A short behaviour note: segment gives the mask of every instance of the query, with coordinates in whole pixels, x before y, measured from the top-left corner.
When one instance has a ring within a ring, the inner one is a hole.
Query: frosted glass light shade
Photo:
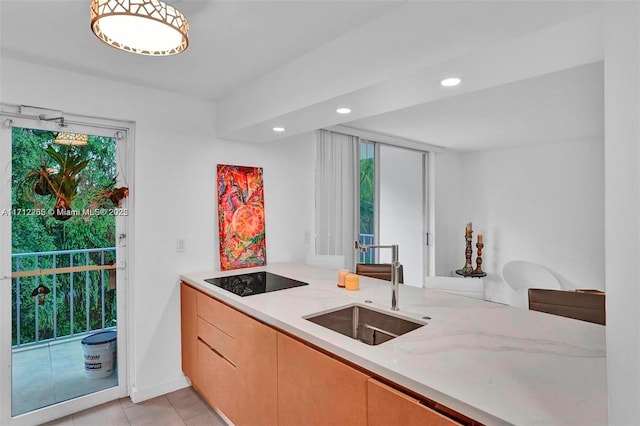
[[[91,29],[98,38],[107,44],[118,49],[138,54],[154,56],[165,56],[177,54],[185,50],[188,46],[188,33],[189,25],[184,15],[173,7],[158,0],[91,0]]]
[[[59,132],[54,142],[61,145],[67,145],[80,146],[88,144],[88,134],[81,134],[69,132]]]

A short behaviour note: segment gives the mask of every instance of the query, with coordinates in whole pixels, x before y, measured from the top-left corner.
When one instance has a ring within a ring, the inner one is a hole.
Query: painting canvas
[[[221,270],[228,270],[266,265],[266,249],[264,203],[262,168],[219,164],[217,168],[219,240]]]

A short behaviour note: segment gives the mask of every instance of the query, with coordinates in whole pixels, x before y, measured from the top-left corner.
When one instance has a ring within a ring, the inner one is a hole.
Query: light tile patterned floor
[[[84,376],[84,361],[81,343],[80,339],[57,344],[47,345],[14,352],[12,362],[13,415],[24,413],[42,407],[117,385],[117,374],[105,379],[89,379]],[[95,407],[51,423],[51,425],[72,426],[167,425],[225,426],[226,424],[199,396],[192,388],[187,388],[134,405],[128,397]]]
[[[60,343],[48,344],[23,350],[14,351],[12,361],[12,414],[17,415],[83,395],[112,387],[117,385],[117,373],[108,378],[92,379],[84,377],[84,363],[81,340],[77,339]]]
[[[47,424],[49,426],[124,426],[129,425],[136,426],[140,425],[169,426],[226,426],[225,422],[205,403],[193,389],[190,387],[134,405],[129,398],[124,398],[89,409]]]

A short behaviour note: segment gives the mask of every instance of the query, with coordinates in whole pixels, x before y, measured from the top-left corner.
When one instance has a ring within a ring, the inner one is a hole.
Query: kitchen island
[[[437,290],[400,286],[399,311],[390,311],[391,283],[360,276],[360,291],[349,291],[336,287],[337,271],[294,264],[273,264],[268,266],[237,271],[217,271],[182,275],[182,281],[197,290],[278,331],[305,342],[354,366],[484,424],[551,425],[607,425],[607,404],[605,330],[603,326],[446,293]],[[305,317],[352,304],[358,304],[425,323],[423,327],[376,346],[370,346],[309,321]],[[259,271],[265,271],[309,283],[305,286],[242,297],[208,283],[205,279]]]

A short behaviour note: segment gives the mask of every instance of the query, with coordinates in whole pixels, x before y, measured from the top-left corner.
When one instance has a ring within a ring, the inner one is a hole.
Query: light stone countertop
[[[548,425],[607,425],[607,403],[605,327],[594,324],[460,296],[434,290],[401,285],[399,292],[399,312],[390,311],[391,283],[366,277],[360,277],[360,291],[349,291],[336,287],[337,271],[296,264],[272,264],[265,267],[228,271],[214,271],[181,275],[182,280],[257,319],[300,338],[485,424]],[[370,346],[308,321],[302,317],[356,303],[364,305],[365,299],[374,302],[366,305],[392,314],[419,320],[424,316],[432,317],[425,326],[377,346]],[[245,297],[241,297],[205,282],[209,278],[247,273],[265,271],[310,283],[305,286]]]

